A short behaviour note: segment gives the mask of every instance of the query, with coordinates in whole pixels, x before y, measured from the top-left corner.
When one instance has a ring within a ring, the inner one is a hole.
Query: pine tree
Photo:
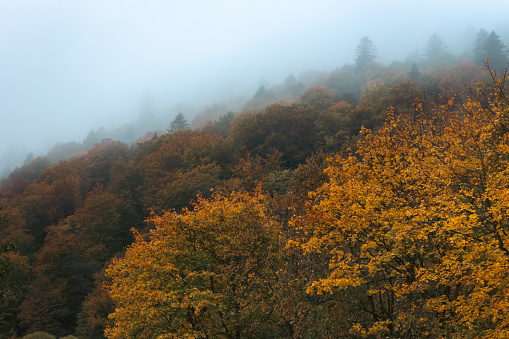
[[[376,48],[372,41],[365,35],[360,41],[357,47],[356,52],[356,57],[355,61],[356,65],[356,71],[359,72],[367,64],[375,61],[377,57]]]
[[[413,63],[411,68],[409,72],[408,73],[409,77],[411,81],[415,81],[421,76],[421,72],[418,69],[416,63]]]
[[[285,79],[284,84],[286,84],[287,85],[296,83],[297,81],[293,74],[289,74],[287,78]]]
[[[434,58],[447,49],[447,46],[443,41],[438,35],[439,34],[434,33],[429,39],[424,49],[424,53],[426,57],[430,58]]]
[[[265,97],[267,92],[265,86],[261,85],[258,89],[254,96],[255,100],[256,98]]]
[[[476,36],[476,41],[475,39],[474,44],[473,53],[474,63],[478,65],[484,65],[484,62],[486,58],[485,42],[489,35],[487,31],[483,29],[480,29]]]
[[[171,122],[170,126],[167,130],[170,132],[174,132],[181,129],[189,129],[190,125],[189,124],[185,118],[182,113],[178,113],[175,119]]]
[[[502,42],[497,34],[493,30],[486,39],[484,43],[484,49],[486,53],[486,57],[490,66],[490,68],[496,71],[503,71],[507,68],[508,64],[507,53],[506,55],[505,46]]]

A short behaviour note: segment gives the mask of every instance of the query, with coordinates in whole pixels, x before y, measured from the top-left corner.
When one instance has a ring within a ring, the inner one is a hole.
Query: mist
[[[272,0],[244,1],[110,1],[2,0],[0,6],[0,171],[7,167],[11,169],[21,165],[28,154],[43,155],[58,142],[81,142],[100,127],[110,132],[127,125],[141,126],[147,118],[146,105],[148,99],[154,124],[148,128],[165,130],[178,112],[182,112],[189,121],[206,105],[223,102],[231,110],[241,109],[242,103],[252,98],[262,79],[269,84],[281,84],[290,73],[297,76],[308,69],[326,73],[354,61],[356,45],[363,36],[368,36],[376,46],[380,63],[387,65],[396,60],[403,61],[412,53],[420,53],[431,35],[436,32],[449,47],[450,52],[460,57],[471,52],[473,40],[478,29],[495,30],[504,42],[509,43],[509,25],[506,17],[509,10],[509,3],[505,0],[492,1],[487,5],[477,1],[430,1],[424,2],[396,0],[380,1],[277,1]]]

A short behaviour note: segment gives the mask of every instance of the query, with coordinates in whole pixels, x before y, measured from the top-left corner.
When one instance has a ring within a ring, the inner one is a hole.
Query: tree
[[[408,73],[408,75],[411,81],[416,81],[421,76],[421,72],[419,71],[417,66],[415,62],[414,62],[411,67],[411,68]]]
[[[462,62],[458,62],[455,66],[448,70],[444,69],[441,73],[442,73],[441,79],[439,83],[439,87],[443,95],[458,94],[463,95],[466,97],[470,94],[471,90],[476,87],[476,83],[484,81],[489,81],[489,73],[484,69],[473,63],[464,61]]]
[[[16,248],[15,244],[9,242],[0,246],[0,253],[1,257],[0,258],[0,302],[8,298],[12,292],[12,291],[9,285],[9,276],[13,269],[12,265],[11,260],[8,256],[5,256],[5,253],[11,252]]]
[[[72,215],[81,203],[80,184],[79,180],[75,177],[71,175],[63,178],[45,178],[49,180],[44,180],[44,175],[38,181],[29,186],[24,192],[23,203],[23,212],[26,223],[26,227],[34,237],[34,239],[37,245],[43,245],[47,230],[47,226],[57,224],[60,220]],[[44,173],[49,177],[50,177],[51,170]],[[65,167],[66,163],[62,163],[61,167]]]
[[[123,221],[122,209],[120,208],[121,202],[113,194],[106,192],[102,186],[98,185],[88,193],[82,207],[78,208],[74,214],[75,222],[74,227],[79,238],[87,242],[87,246],[94,249],[92,257],[98,261],[103,262],[121,250],[127,245],[132,242],[132,237],[129,230],[132,226]]]
[[[458,61],[456,57],[448,51],[448,47],[439,36],[435,32],[429,39],[423,51],[426,58],[425,59],[422,64],[426,67],[430,68],[443,69],[447,67],[451,67]]]
[[[285,78],[284,84],[287,85],[295,84],[297,81],[293,74],[289,74],[286,79]]]
[[[300,95],[304,92],[306,88],[305,85],[301,82],[297,82],[297,80],[292,73],[291,75],[288,75],[283,84],[281,87],[283,93],[284,93],[282,97],[286,100],[292,102],[290,101],[295,101],[298,97]]]
[[[160,216],[153,215],[149,221],[155,225],[148,241],[135,231],[136,243],[129,247],[124,258],[115,260],[106,273],[113,280],[107,287],[113,299],[117,304],[115,312],[109,316],[114,319],[115,325],[107,329],[106,334],[109,338],[153,338],[161,336],[186,338],[243,337],[259,338],[278,334],[279,330],[273,319],[274,314],[267,302],[273,293],[272,287],[276,278],[279,234],[276,224],[266,216],[262,202],[264,198],[259,189],[252,195],[245,193],[226,195],[217,192],[210,201],[199,197],[192,211],[184,209],[180,214],[169,211]]]
[[[185,118],[182,113],[178,113],[175,119],[171,122],[170,126],[167,130],[169,131],[167,132],[174,132],[178,130],[185,129],[189,129],[190,125],[189,124]]]
[[[96,144],[85,156],[89,179],[90,184],[88,189],[90,190],[98,184],[107,185],[113,176],[112,170],[126,159],[127,155],[127,145],[118,141],[113,141],[110,139],[104,139],[100,144]]]
[[[365,35],[360,41],[357,47],[356,52],[355,65],[356,63],[356,71],[358,72],[362,70],[368,63],[373,62],[377,59],[377,55],[376,48],[372,41]]]
[[[222,136],[226,138],[227,137],[232,123],[234,119],[235,115],[233,112],[230,111],[225,114],[220,116],[218,119],[213,122],[213,127],[215,132]]]
[[[192,120],[191,124],[191,128],[196,130],[203,127],[209,123],[217,119],[228,112],[228,107],[226,103],[222,102],[218,102],[204,107],[201,113],[197,114]]]
[[[37,254],[34,264],[34,272],[35,278],[31,285],[26,297],[20,307],[18,318],[23,329],[28,332],[40,330],[46,330],[61,336],[73,333],[76,325],[77,315],[87,294],[93,290],[93,273],[97,272],[100,266],[89,257],[88,253],[94,250],[88,248],[86,242],[78,236],[73,215],[61,221],[58,225],[48,227],[44,245]]]
[[[265,87],[266,86],[261,85],[256,92],[254,96],[254,99],[259,98],[266,97],[267,95],[267,91]]]
[[[437,57],[438,56],[442,53],[446,51],[447,47],[447,46],[439,36],[437,33],[434,33],[429,39],[424,49],[424,54],[428,59],[432,59]]]
[[[323,110],[331,107],[334,102],[333,96],[320,86],[315,88],[311,88],[306,90],[306,92],[299,96],[296,103],[306,103],[310,105],[317,110]]]
[[[425,338],[448,337],[507,338],[509,325],[509,200],[508,153],[507,140],[509,136],[509,104],[503,79],[496,79],[493,89],[481,88],[479,98],[473,97],[462,106],[456,108],[454,98],[433,110],[422,110],[422,102],[417,105],[419,115],[390,113],[384,127],[376,134],[364,129],[355,155],[331,157],[326,173],[330,181],[312,194],[314,201],[306,215],[294,219],[293,223],[304,235],[301,241],[295,241],[306,253],[317,254],[329,253],[329,273],[311,284],[308,291],[312,295],[325,296],[355,293],[357,309],[363,314],[351,328],[351,334],[396,338]]]
[[[226,140],[221,135],[196,132],[187,130],[180,133],[168,133],[154,140],[154,150],[140,160],[139,166],[146,176],[146,181],[143,185],[144,189],[143,197],[140,197],[146,210],[150,208],[159,211],[170,208],[181,208],[189,205],[189,201],[196,197],[197,192],[201,192],[205,195],[220,182],[219,176],[222,172],[222,166],[226,165],[230,157],[228,152]]]
[[[28,165],[32,162],[35,158],[34,154],[31,152],[30,152],[25,159],[23,163],[23,166]]]
[[[93,291],[89,293],[84,301],[83,301],[81,310],[77,317],[77,325],[75,335],[81,338],[105,338],[104,333],[107,325],[113,326],[112,320],[107,316],[115,310],[115,305],[104,287],[105,280],[104,271],[109,265],[108,263],[102,270],[94,275],[95,281],[95,286]]]
[[[478,33],[476,34],[476,38],[474,42],[473,53],[473,60],[475,64],[480,65],[484,65],[487,54],[486,56],[485,42],[489,35],[487,31],[483,29],[480,29]]]
[[[263,156],[273,149],[277,149],[284,154],[282,159],[287,167],[295,168],[298,164],[303,163],[309,154],[313,153],[316,140],[315,124],[320,111],[311,106],[316,104],[318,108],[327,103],[332,103],[331,97],[324,89],[314,89],[309,91],[301,96],[299,102],[309,101],[309,103],[295,103],[291,105],[274,104],[269,106],[262,112],[253,112],[237,117],[233,123],[227,140],[243,154],[250,153]]]
[[[9,286],[9,275],[13,269],[12,265],[11,260],[8,256],[5,256],[5,253],[11,252],[16,248],[14,244],[9,242],[0,246],[0,302],[2,302],[9,297],[10,293],[12,292]],[[0,214],[0,225],[5,223],[9,220]],[[2,210],[2,206],[0,204],[0,211]]]
[[[500,72],[504,71],[508,66],[508,61],[505,46],[502,42],[497,34],[493,30],[486,39],[483,46],[485,52],[485,56],[488,60],[489,65],[491,69],[495,71]]]
[[[3,291],[2,299],[0,303],[0,329],[1,337],[5,338],[9,336],[21,335],[21,330],[19,320],[17,317],[19,312],[21,303],[25,299],[30,283],[33,279],[33,268],[30,264],[27,256],[20,255],[17,248],[16,251],[12,251],[2,254],[9,258],[12,270],[9,273],[7,286],[10,291]]]

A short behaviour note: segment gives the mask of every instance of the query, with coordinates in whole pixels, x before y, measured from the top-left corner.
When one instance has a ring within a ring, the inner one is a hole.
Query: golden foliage
[[[279,244],[278,230],[265,214],[262,202],[263,196],[259,188],[254,195],[239,193],[226,196],[217,192],[210,201],[199,197],[192,210],[185,210],[180,214],[169,211],[159,216],[153,214],[149,221],[155,225],[147,241],[135,231],[136,241],[127,251],[125,257],[115,261],[106,272],[113,280],[107,287],[117,306],[115,312],[109,316],[115,320],[115,326],[107,329],[106,335],[111,338],[198,338],[241,335],[248,332],[251,337],[259,337],[271,329],[265,325],[270,313],[263,301],[271,296],[271,288],[276,274],[274,264]]]
[[[424,111],[417,101],[417,114],[396,114],[393,109],[389,114],[385,125],[376,135],[364,128],[356,155],[331,157],[326,172],[330,181],[311,194],[315,204],[304,217],[295,217],[293,224],[307,236],[291,243],[310,253],[330,253],[330,274],[313,282],[307,290],[312,294],[333,294],[339,291],[354,291],[360,295],[359,308],[367,314],[364,322],[352,325],[351,334],[399,337],[463,337],[505,338],[509,336],[509,128],[509,107],[502,79],[496,79],[496,86],[490,90],[479,89],[476,96],[457,107],[453,98],[434,110]]]

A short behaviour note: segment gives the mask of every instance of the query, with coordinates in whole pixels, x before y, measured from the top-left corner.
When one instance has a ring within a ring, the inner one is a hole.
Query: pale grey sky
[[[380,61],[385,64],[394,59],[402,60],[413,50],[423,47],[431,34],[437,32],[452,49],[463,47],[470,31],[472,35],[482,27],[489,31],[494,30],[503,38],[509,38],[508,20],[509,4],[508,0],[484,1],[342,0],[333,1],[321,0],[244,0],[189,0],[183,1],[167,0],[0,0],[0,172],[7,162],[5,154],[19,154],[23,159],[30,150],[37,155],[45,152],[57,141],[81,141],[92,128],[120,126],[139,115],[141,96],[150,89],[157,113],[174,114],[171,107],[180,102],[202,105],[214,103],[236,95],[252,96],[262,76],[272,83],[280,83],[290,73],[297,75],[307,69],[328,71],[354,60],[355,47],[362,36],[368,35],[377,47]]]

